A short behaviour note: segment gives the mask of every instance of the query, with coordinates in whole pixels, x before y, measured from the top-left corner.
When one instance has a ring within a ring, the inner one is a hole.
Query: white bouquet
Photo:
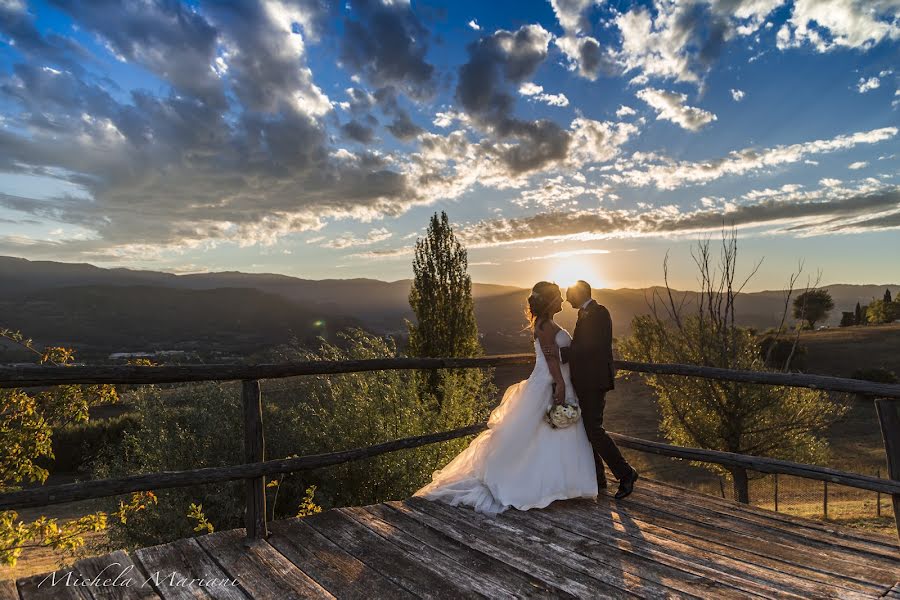
[[[579,405],[564,403],[558,405],[554,404],[549,407],[546,414],[546,419],[552,428],[565,428],[577,422],[581,413]]]

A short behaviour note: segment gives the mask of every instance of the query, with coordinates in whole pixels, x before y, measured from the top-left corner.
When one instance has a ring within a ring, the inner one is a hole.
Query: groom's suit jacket
[[[615,368],[613,363],[612,340],[612,325],[610,313],[606,307],[592,300],[580,311],[574,332],[571,352],[569,356],[571,380],[574,388],[579,397],[588,397],[590,394],[614,389]]]

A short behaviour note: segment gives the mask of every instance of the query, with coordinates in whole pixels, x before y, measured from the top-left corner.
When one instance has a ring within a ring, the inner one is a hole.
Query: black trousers
[[[632,468],[625,459],[617,446],[603,426],[603,420],[605,405],[605,390],[589,390],[581,392],[576,391],[581,409],[581,414],[586,433],[594,451],[596,464],[598,483],[605,481],[605,477],[603,463],[605,462],[619,481],[630,475]]]

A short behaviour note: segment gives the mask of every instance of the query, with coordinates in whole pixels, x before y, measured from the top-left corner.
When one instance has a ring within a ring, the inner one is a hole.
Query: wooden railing
[[[245,522],[248,539],[267,537],[265,485],[266,476],[319,468],[471,435],[484,430],[487,424],[481,423],[458,429],[386,442],[362,448],[296,458],[265,460],[265,445],[259,380],[310,375],[325,375],[383,370],[414,369],[481,368],[532,364],[534,360],[532,353],[474,358],[404,358],[349,361],[325,361],[256,365],[131,366],[23,367],[0,367],[0,389],[69,384],[140,384],[232,380],[241,380],[245,442],[245,464],[220,467],[164,472],[33,488],[0,494],[0,510],[35,507],[137,492],[245,479],[247,503]],[[890,480],[782,460],[672,445],[611,433],[618,445],[636,450],[660,455],[814,479],[892,495],[895,518],[900,536],[900,385],[814,375],[731,370],[691,365],[642,363],[616,360],[618,370],[655,374],[687,376],[757,384],[799,387],[856,394],[874,399],[883,434]]]

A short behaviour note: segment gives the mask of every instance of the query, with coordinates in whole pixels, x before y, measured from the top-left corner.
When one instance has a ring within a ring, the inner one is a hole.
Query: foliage
[[[240,382],[205,382],[164,389],[154,385],[146,385],[127,392],[124,398],[135,407],[138,417],[136,425],[125,430],[120,439],[105,446],[91,465],[93,478],[119,477],[133,474],[231,465],[243,463]],[[195,535],[195,521],[185,516],[190,514],[192,503],[203,507],[204,515],[219,528],[228,529],[242,526],[244,503],[244,485],[240,482],[225,482],[158,491],[154,509],[137,512],[128,521],[111,523],[108,536],[110,548],[133,548],[153,545]],[[115,500],[108,500],[113,508]]]
[[[450,226],[446,213],[442,212],[440,218],[436,214],[432,216],[425,238],[417,240],[413,268],[415,274],[408,300],[416,318],[416,324],[408,323],[409,335],[409,351],[412,356],[429,357],[470,357],[479,355],[483,352],[480,346],[471,290],[471,280],[467,272],[467,252],[456,239]]]
[[[100,419],[92,419],[85,422],[74,423],[53,432],[52,442],[54,459],[47,462],[51,471],[55,473],[71,473],[84,471],[105,445],[118,443],[127,429],[135,427],[138,421],[138,416],[132,412],[113,417]]]
[[[471,289],[471,279],[467,272],[467,252],[455,238],[446,213],[442,212],[440,217],[435,213],[431,218],[425,238],[417,240],[413,265],[414,277],[408,299],[416,319],[415,323],[407,322],[409,333],[409,352],[411,356],[428,357],[475,357],[483,353],[479,338]],[[422,398],[433,397],[440,407],[447,398],[469,393],[472,398],[493,395],[490,373],[477,370],[433,370],[415,374],[417,387]]]
[[[646,380],[656,393],[662,418],[660,428],[667,440],[678,445],[815,463],[824,459],[828,448],[826,440],[818,434],[845,412],[845,407],[834,404],[825,393],[801,388],[755,385],[692,377],[648,375]],[[699,243],[694,256],[700,275],[702,290],[695,314],[685,314],[666,282],[665,315],[657,306],[655,296],[651,314],[634,317],[632,335],[618,345],[623,359],[643,362],[691,364],[719,368],[764,371],[766,362],[773,364],[774,349],[781,347],[777,336],[770,338],[770,352],[763,353],[760,343],[752,331],[736,325],[734,315],[735,298],[750,277],[741,286],[735,287],[737,242],[733,231],[730,237],[724,237],[719,270],[712,265],[708,240]],[[699,463],[703,467],[731,477],[737,500],[748,502],[748,472],[745,468]],[[796,351],[792,349],[783,368],[787,370]],[[784,301],[787,308],[790,298],[789,291]],[[796,280],[792,275],[790,290]]]
[[[301,500],[298,507],[297,517],[303,517],[322,512],[322,507],[318,505],[314,502],[314,495],[317,486],[313,485],[306,490],[305,496]]]
[[[54,458],[53,444],[54,432],[72,424],[88,422],[90,407],[117,402],[119,398],[114,387],[107,385],[58,385],[45,390],[0,389],[0,447],[4,448],[0,456],[0,491],[12,491],[27,483],[44,483],[50,473],[42,465]],[[16,511],[2,511],[0,515],[0,563],[14,565],[24,548],[38,546],[71,551],[83,545],[83,534],[106,528],[107,514],[102,512],[86,515],[81,518],[61,523],[57,520],[42,516],[29,523],[20,521]],[[74,362],[75,352],[71,348],[51,346],[41,349],[35,347],[33,341],[18,331],[0,328],[0,337],[15,343],[37,359],[38,364],[51,364],[55,366],[68,366]]]
[[[900,318],[900,302],[887,302],[884,300],[873,300],[868,306],[866,310],[866,318],[868,323],[879,324],[890,323]]]
[[[793,314],[796,319],[806,320],[811,328],[815,327],[815,323],[825,319],[834,307],[834,303],[828,291],[813,289],[804,292],[798,295],[793,304]]]
[[[197,521],[197,525],[193,529],[194,532],[209,533],[213,533],[214,529],[213,525],[207,519],[203,511],[202,504],[191,503],[189,507],[188,517]]]
[[[767,368],[781,370],[784,365],[789,365],[789,370],[803,371],[805,367],[805,360],[807,352],[806,348],[798,342],[778,337],[777,335],[767,335],[759,341],[760,356]]]
[[[420,399],[412,371],[378,371],[328,376],[308,376],[263,382],[263,418],[266,434],[266,459],[308,455],[368,446],[380,442],[456,428],[484,420],[487,414],[487,399],[476,389],[451,380],[447,387],[451,392],[439,408],[433,398]],[[101,477],[229,465],[243,463],[241,382],[204,382],[163,390],[156,386],[143,386],[125,396],[141,415],[137,428],[126,430],[121,442],[106,447],[94,464],[94,477]],[[467,441],[458,440],[402,451],[319,470],[291,473],[266,488],[270,518],[293,517],[297,507],[363,505],[407,497],[463,447]],[[158,491],[158,505],[110,528],[111,546],[122,548],[148,546],[195,535],[195,522],[185,518],[192,504],[202,506],[205,519],[221,531],[242,526],[246,492],[242,481]],[[319,350],[307,350],[297,341],[272,350],[266,360],[279,362],[309,360],[354,360],[400,356],[393,341],[358,330],[349,330],[334,343],[321,340]]]

